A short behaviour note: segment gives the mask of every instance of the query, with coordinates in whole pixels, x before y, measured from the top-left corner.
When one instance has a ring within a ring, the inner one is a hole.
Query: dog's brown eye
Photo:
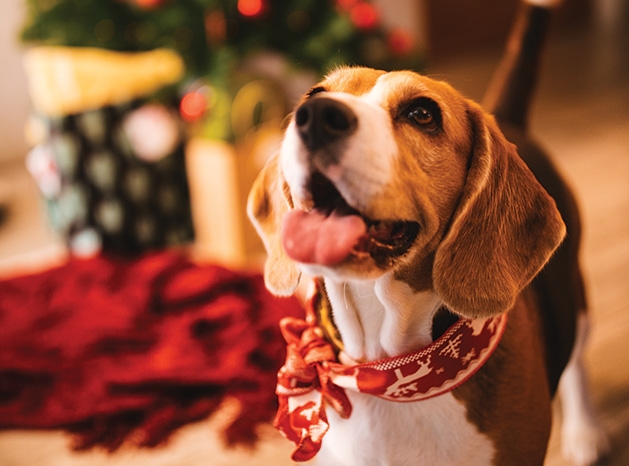
[[[442,128],[442,118],[439,106],[436,102],[429,98],[422,98],[424,97],[417,99],[402,107],[399,115],[407,121],[417,128],[430,133],[436,133]]]
[[[411,110],[408,115],[408,118],[412,120],[416,124],[423,126],[427,126],[433,124],[435,120],[433,112],[426,108],[419,107]]]

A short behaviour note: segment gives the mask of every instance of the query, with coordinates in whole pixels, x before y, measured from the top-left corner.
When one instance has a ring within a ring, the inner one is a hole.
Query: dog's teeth
[[[368,233],[371,237],[377,240],[380,239],[385,239],[389,238],[392,232],[394,227],[394,223],[389,221],[378,221],[373,223],[369,226]]]

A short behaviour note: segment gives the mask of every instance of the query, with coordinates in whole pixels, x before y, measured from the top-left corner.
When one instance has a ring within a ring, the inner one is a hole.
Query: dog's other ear
[[[280,235],[281,220],[290,207],[290,196],[284,188],[284,181],[279,165],[279,156],[274,156],[265,166],[256,179],[248,196],[247,213],[262,240],[268,255],[264,269],[265,286],[274,294],[280,296],[287,296],[293,294],[299,282],[300,275],[296,265],[286,254],[281,244]]]
[[[495,120],[474,103],[470,102],[468,114],[471,125],[472,149],[468,172],[463,191],[449,229],[436,252],[433,271],[434,289],[452,310],[468,318],[492,315],[506,311],[512,307],[518,294],[541,269],[561,242],[565,234],[565,226],[554,201],[541,186],[517,153],[515,146],[508,142],[498,128]]]

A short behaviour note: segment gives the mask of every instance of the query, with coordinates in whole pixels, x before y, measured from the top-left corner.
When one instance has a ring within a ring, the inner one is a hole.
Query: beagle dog
[[[551,401],[558,390],[563,403],[563,451],[578,466],[594,464],[607,447],[589,404],[581,356],[587,330],[586,301],[578,263],[579,219],[573,195],[544,153],[526,134],[526,116],[549,10],[547,2],[524,3],[496,82],[490,107],[496,118],[446,84],[410,71],[387,72],[357,67],[338,68],[305,94],[291,117],[279,154],[268,162],[251,189],[247,210],[269,253],[264,271],[267,288],[276,295],[294,294],[303,273],[317,279],[318,303],[330,308],[327,327],[316,309],[315,320],[285,323],[284,334],[298,329],[280,377],[294,376],[277,389],[286,412],[275,421],[292,429],[287,436],[298,445],[294,460],[316,459],[321,465],[515,465],[543,465],[551,426]],[[429,375],[448,374],[424,389],[418,388]],[[377,394],[369,389],[384,384]],[[487,333],[487,342],[475,341]]]

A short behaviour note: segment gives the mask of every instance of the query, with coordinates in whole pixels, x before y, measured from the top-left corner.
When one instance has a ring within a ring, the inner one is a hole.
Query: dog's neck
[[[359,362],[370,361],[400,355],[420,348],[429,344],[432,340],[432,324],[434,316],[442,303],[433,291],[416,292],[406,284],[393,278],[392,274],[387,274],[375,280],[340,282],[324,279],[327,293],[335,323],[343,341],[345,354],[354,360]]]

